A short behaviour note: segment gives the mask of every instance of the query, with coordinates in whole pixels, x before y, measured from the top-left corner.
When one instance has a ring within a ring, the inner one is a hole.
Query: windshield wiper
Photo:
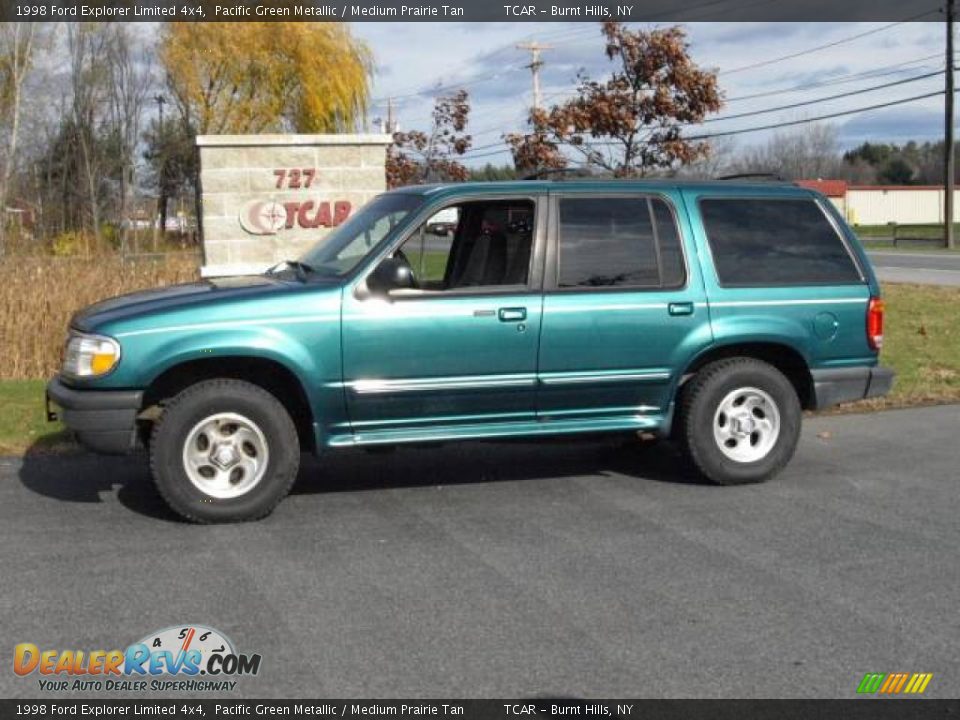
[[[315,273],[317,271],[311,265],[295,260],[284,260],[269,269],[264,273],[267,275],[278,275],[282,273],[285,268],[292,268],[300,281],[305,281],[308,275]]]

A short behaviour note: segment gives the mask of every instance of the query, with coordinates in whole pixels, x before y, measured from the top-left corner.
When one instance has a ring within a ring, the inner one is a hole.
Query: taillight
[[[866,331],[869,347],[873,350],[879,352],[883,344],[883,329],[884,301],[878,297],[871,297],[867,306],[866,325]]]

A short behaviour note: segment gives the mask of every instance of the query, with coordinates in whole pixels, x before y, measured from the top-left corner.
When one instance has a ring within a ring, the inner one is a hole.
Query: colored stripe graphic
[[[908,694],[923,694],[933,677],[933,673],[866,673],[857,688],[857,693],[866,694],[872,694],[876,693],[890,695],[903,693]]]
[[[886,675],[883,673],[866,673],[857,689],[857,693],[867,693],[872,694],[878,691]]]

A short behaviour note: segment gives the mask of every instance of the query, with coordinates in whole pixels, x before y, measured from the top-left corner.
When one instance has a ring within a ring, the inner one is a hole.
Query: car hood
[[[303,283],[262,275],[254,276],[227,277],[207,279],[202,281],[135,292],[103,300],[78,311],[71,320],[70,326],[83,332],[93,332],[105,324],[161,312],[214,302],[272,295],[291,291],[303,287]]]

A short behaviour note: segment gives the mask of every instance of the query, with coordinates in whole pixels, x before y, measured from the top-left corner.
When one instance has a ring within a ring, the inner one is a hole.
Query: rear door
[[[692,213],[698,213],[697,238],[702,256],[710,259],[704,274],[714,332],[718,343],[753,342],[775,342],[790,345],[803,355],[810,367],[873,364],[876,358],[867,344],[865,326],[866,309],[871,293],[866,274],[824,199],[795,188],[771,188],[740,194],[719,188],[685,190],[685,198]]]
[[[666,413],[683,360],[710,342],[710,328],[700,270],[688,243],[690,230],[675,193],[560,193],[551,194],[551,214],[538,374],[540,382],[538,413],[542,420],[622,421],[633,418],[642,427],[646,420]]]

